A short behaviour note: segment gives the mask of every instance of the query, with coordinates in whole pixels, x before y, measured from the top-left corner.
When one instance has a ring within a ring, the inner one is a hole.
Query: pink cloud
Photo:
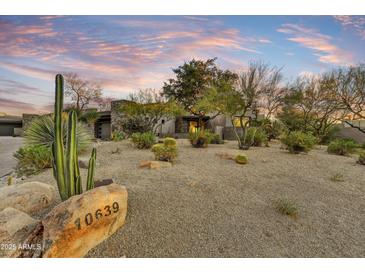
[[[353,58],[352,54],[340,48],[331,42],[332,37],[328,35],[320,34],[317,30],[294,24],[285,24],[276,30],[279,32],[291,35],[288,40],[299,44],[314,51],[314,55],[318,56],[318,60],[323,63],[327,63],[343,65],[348,65],[353,62]]]
[[[357,35],[361,37],[361,39],[365,40],[365,17],[343,15],[339,16],[334,16],[334,18],[338,21],[346,28],[348,28],[354,30]]]

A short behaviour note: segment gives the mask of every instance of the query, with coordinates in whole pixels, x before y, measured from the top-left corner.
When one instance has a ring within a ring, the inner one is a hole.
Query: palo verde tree
[[[159,123],[163,120],[167,121],[182,113],[182,109],[172,100],[167,100],[157,91],[153,89],[143,89],[129,95],[128,99],[121,104],[119,110],[121,114],[120,125],[124,132],[129,135],[134,132],[154,132],[157,130]]]
[[[280,87],[281,76],[280,69],[268,65],[261,62],[251,62],[246,70],[243,71],[238,77],[235,83],[234,88],[230,91],[225,108],[225,113],[231,117],[232,126],[238,142],[239,148],[244,148],[248,150],[249,146],[246,141],[247,130],[250,123],[257,118],[261,106],[267,106],[269,114],[270,115],[274,113],[280,105],[280,100],[272,97],[276,94],[280,94],[284,93]],[[242,128],[239,132],[238,128]]]
[[[171,79],[164,83],[162,95],[169,99],[177,102],[183,107],[185,111],[199,118],[198,127],[205,129],[204,128],[203,118],[208,115],[209,115],[210,120],[222,113],[217,100],[218,93],[225,90],[224,89],[225,84],[233,80],[238,76],[228,70],[224,71],[219,69],[215,63],[216,59],[215,58],[204,61],[194,59],[172,70],[177,78]]]

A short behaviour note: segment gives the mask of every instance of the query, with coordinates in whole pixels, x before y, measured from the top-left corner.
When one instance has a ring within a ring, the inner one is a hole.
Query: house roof
[[[8,115],[4,116],[0,116],[0,124],[11,123],[22,123],[22,117],[20,116],[13,116]]]

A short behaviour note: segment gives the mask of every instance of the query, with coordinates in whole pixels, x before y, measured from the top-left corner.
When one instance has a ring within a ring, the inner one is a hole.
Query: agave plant
[[[63,77],[59,73],[56,77],[56,89],[54,119],[54,126],[53,130],[54,134],[54,140],[52,144],[53,164],[53,175],[57,182],[59,192],[62,200],[66,200],[71,196],[80,194],[83,192],[79,167],[78,162],[77,126],[77,115],[75,111],[71,110],[68,115],[67,138],[65,146],[64,137],[64,124],[62,119],[63,111]],[[94,188],[94,179],[96,159],[96,149],[93,148],[88,168],[87,183],[87,190]]]
[[[24,135],[26,144],[29,145],[38,145],[46,147],[50,149],[53,143],[55,138],[54,123],[54,115],[46,115],[35,118],[32,121],[26,130]],[[92,138],[88,130],[84,127],[82,123],[77,122],[76,127],[77,144],[78,152],[85,150],[91,143]],[[62,112],[61,116],[62,129],[63,134],[62,137],[64,145],[66,144],[67,136],[68,113]]]

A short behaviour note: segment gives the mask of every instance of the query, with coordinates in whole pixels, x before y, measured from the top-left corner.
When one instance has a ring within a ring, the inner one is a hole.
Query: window
[[[189,132],[196,132],[198,127],[198,122],[194,121],[189,121]]]
[[[236,127],[241,127],[240,118],[238,117],[234,117],[233,121],[233,125]],[[242,120],[244,125],[248,120],[248,118],[243,118]]]

